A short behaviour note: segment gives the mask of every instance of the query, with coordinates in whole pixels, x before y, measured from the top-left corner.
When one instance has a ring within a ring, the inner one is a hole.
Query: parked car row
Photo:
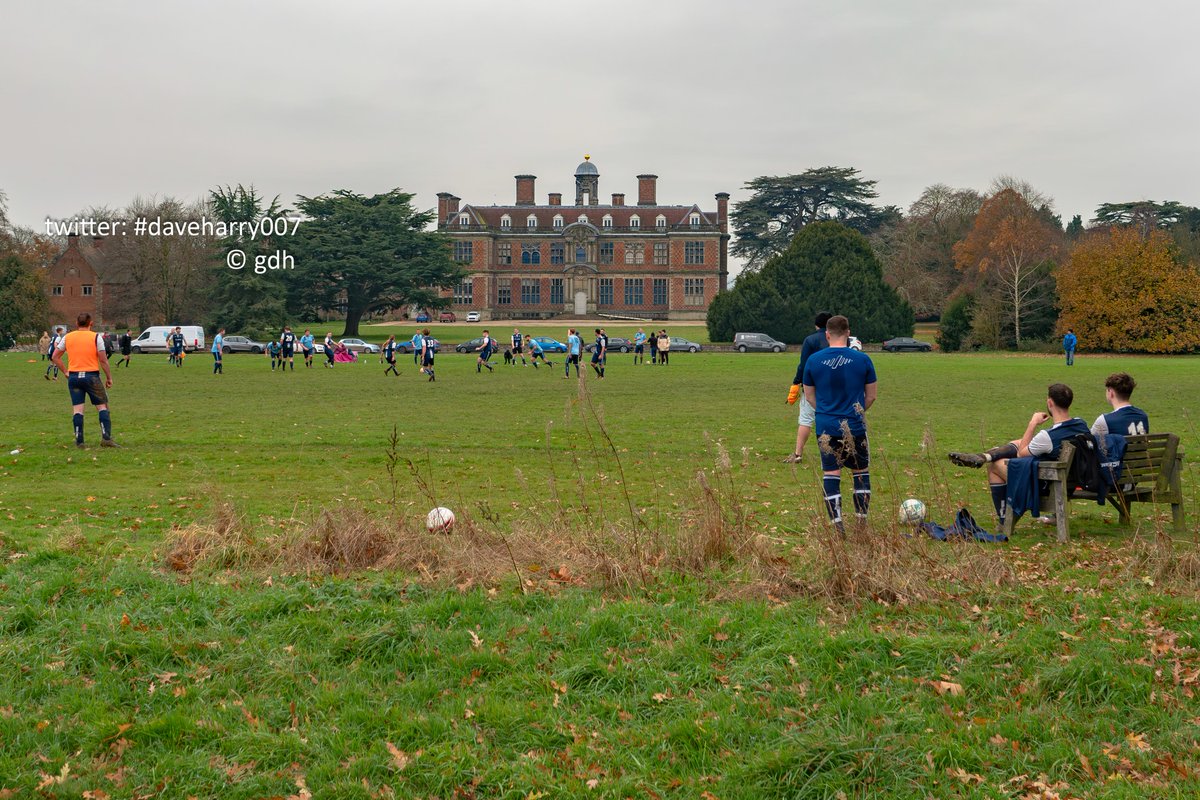
[[[762,333],[736,333],[734,339],[735,350],[742,353],[751,352],[769,352],[780,353],[787,349],[787,344]],[[898,337],[882,342],[882,350],[889,352],[901,352],[905,351],[920,352],[929,352],[933,349],[931,344],[911,337]],[[863,347],[861,342],[856,336],[849,336],[849,347],[861,351]]]

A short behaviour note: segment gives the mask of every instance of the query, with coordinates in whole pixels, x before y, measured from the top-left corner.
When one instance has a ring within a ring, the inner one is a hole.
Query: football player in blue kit
[[[287,365],[290,365],[292,371],[294,371],[294,351],[297,338],[289,325],[285,327],[279,339],[281,346],[281,356],[280,361],[281,373],[287,369]]]
[[[311,333],[310,329],[306,329],[300,338],[300,342],[304,358],[306,368],[311,368],[313,363],[313,354],[315,349],[314,344],[314,338]]]
[[[420,353],[422,366],[421,372],[428,375],[428,382],[435,382],[435,377],[434,369],[435,349],[434,345],[435,341],[430,335],[430,330],[427,328],[422,331],[422,345]]]
[[[823,473],[823,493],[829,518],[839,532],[843,532],[841,493],[842,469],[849,469],[852,473],[854,510],[859,523],[865,523],[869,509],[871,490],[869,467],[870,460],[865,413],[876,402],[877,382],[872,361],[865,353],[849,348],[849,323],[846,317],[838,315],[827,320],[826,332],[829,347],[814,354],[807,360],[802,378],[804,395],[815,410],[814,430],[818,437]]]
[[[950,452],[949,459],[957,465],[977,468],[987,466],[989,487],[999,522],[1003,524],[1006,512],[1007,495],[1008,459],[1033,456],[1041,460],[1053,460],[1058,457],[1062,443],[1079,434],[1090,434],[1086,421],[1070,415],[1070,407],[1073,401],[1073,393],[1069,386],[1056,382],[1048,387],[1046,403],[1047,411],[1038,411],[1032,415],[1022,438],[993,448],[983,453]],[[1051,419],[1054,425],[1044,430],[1037,429]]]
[[[477,373],[480,373],[482,368],[486,366],[490,372],[494,372],[494,368],[490,365],[489,360],[495,349],[495,342],[491,338],[488,330],[484,329],[483,333],[482,342],[476,350],[480,353],[477,360]]]
[[[181,327],[177,326],[169,337],[170,361],[174,363],[177,367],[181,367],[183,362],[183,354],[185,347],[185,338],[181,331]]]
[[[399,374],[396,365],[395,352],[397,348],[397,344],[394,335],[390,335],[382,350],[383,357],[388,366],[384,373],[385,376],[390,372],[398,376]]]
[[[575,328],[570,328],[567,340],[567,354],[565,362],[565,370],[564,379],[569,378],[570,374],[570,367],[574,364],[577,378],[580,378],[579,369],[579,363],[582,350],[582,341]]]
[[[607,352],[608,338],[604,330],[596,327],[595,332],[596,338],[591,360],[591,366],[599,378],[605,378],[605,371]]]
[[[523,366],[528,366],[524,353],[524,338],[518,328],[514,327],[511,339],[511,352],[512,356],[511,365],[515,367],[516,359],[519,355]]]
[[[1147,434],[1151,431],[1147,412],[1130,404],[1130,399],[1137,382],[1127,373],[1114,373],[1105,380],[1106,399],[1112,407],[1113,411],[1099,415],[1090,429],[1099,441],[1106,434],[1118,434],[1123,436]]]

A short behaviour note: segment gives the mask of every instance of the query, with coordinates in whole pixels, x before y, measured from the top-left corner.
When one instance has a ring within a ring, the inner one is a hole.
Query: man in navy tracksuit
[[[829,312],[823,311],[817,314],[814,320],[816,330],[803,341],[800,360],[788,398],[789,406],[799,400],[800,406],[798,420],[798,429],[794,452],[784,459],[784,463],[800,463],[805,445],[812,432],[815,419],[815,411],[800,391],[805,365],[811,356],[829,346],[825,328],[828,321],[833,315]]]
[[[1008,472],[1007,459],[1032,456],[1042,460],[1053,460],[1058,457],[1063,443],[1078,434],[1090,434],[1086,421],[1070,415],[1070,407],[1073,401],[1073,393],[1069,386],[1059,383],[1049,385],[1046,403],[1047,411],[1038,411],[1032,415],[1022,438],[991,449],[983,453],[950,452],[948,457],[956,466],[987,467],[989,487],[998,519],[1002,525],[1006,512]],[[1054,424],[1048,429],[1037,430],[1042,425],[1052,419]]]

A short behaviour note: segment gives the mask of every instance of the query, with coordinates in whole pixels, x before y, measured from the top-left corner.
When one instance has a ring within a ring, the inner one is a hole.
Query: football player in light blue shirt
[[[218,331],[213,340],[211,351],[214,357],[213,374],[223,374],[223,354],[222,349],[223,345],[224,327]]]
[[[576,377],[580,377],[579,370],[579,363],[582,350],[582,341],[575,328],[570,328],[568,338],[568,353],[565,365],[565,373],[564,378],[569,378],[571,365],[575,365]]]
[[[313,337],[310,330],[306,329],[300,338],[300,342],[303,352],[305,364],[307,368],[311,368],[313,355],[315,349]]]

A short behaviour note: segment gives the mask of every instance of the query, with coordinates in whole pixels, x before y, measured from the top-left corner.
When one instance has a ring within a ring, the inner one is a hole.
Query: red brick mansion
[[[461,199],[447,192],[438,194],[438,229],[452,239],[455,258],[464,264],[470,275],[453,291],[455,311],[479,310],[485,319],[544,318],[559,315],[609,314],[652,319],[703,319],[712,298],[727,286],[729,193],[716,193],[716,210],[704,211],[697,205],[662,205],[657,200],[657,175],[638,174],[637,205],[626,205],[624,193],[612,193],[610,205],[599,203],[599,170],[587,157],[575,170],[575,204],[564,207],[561,193],[550,193],[545,204],[535,202],[535,175],[517,175],[515,203],[503,206],[460,205]]]

